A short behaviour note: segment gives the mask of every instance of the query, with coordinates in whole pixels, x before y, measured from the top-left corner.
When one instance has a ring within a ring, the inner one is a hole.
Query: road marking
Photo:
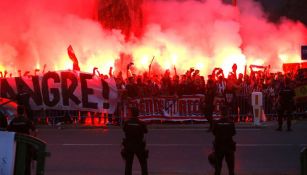
[[[235,146],[240,147],[269,147],[284,146],[297,146],[301,144],[238,144]]]
[[[196,128],[183,128],[185,127],[179,128],[162,128],[164,127],[158,128],[152,128],[148,127],[148,130],[151,131],[207,131],[208,129],[208,127]],[[64,129],[66,133],[67,132],[75,132],[76,130],[83,131],[99,131],[114,132],[122,132],[122,129],[120,128],[96,128],[94,129],[90,128],[78,129],[80,128],[76,128],[74,129]],[[245,128],[236,128],[237,131],[260,131],[266,128],[253,128],[247,127]],[[52,129],[51,131],[53,132]]]
[[[237,147],[281,147],[298,146],[300,147],[307,146],[307,143],[303,143],[301,144],[237,144]],[[181,146],[185,147],[202,146],[212,146],[212,144],[179,144],[181,143],[177,144],[176,143],[174,144],[147,144],[148,146],[155,147],[176,147]],[[53,145],[72,146],[121,146],[121,144],[85,144],[77,143],[73,144],[65,143],[63,144],[50,144]]]
[[[78,144],[62,144],[62,146],[118,146],[121,144],[80,144],[76,143]]]
[[[149,131],[206,131],[209,129],[207,128],[156,128],[152,129],[149,129]],[[239,128],[235,130],[240,131],[259,131],[263,129],[258,128]]]

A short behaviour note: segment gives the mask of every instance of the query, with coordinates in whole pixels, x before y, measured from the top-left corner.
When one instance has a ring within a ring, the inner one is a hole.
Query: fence
[[[128,106],[137,106],[140,110],[140,119],[147,121],[163,120],[166,121],[186,121],[190,120],[195,121],[207,121],[206,117],[203,112],[202,107],[205,95],[187,95],[182,97],[170,96],[166,96],[147,98],[143,98],[124,100],[120,102],[114,115],[112,115],[105,113],[95,113],[87,111],[46,110],[34,111],[34,115],[36,119],[41,120],[48,118],[50,123],[55,124],[59,122],[74,122],[91,124],[100,123],[106,123],[110,122],[121,123],[121,121],[126,115],[126,110]],[[251,96],[242,95],[238,95],[231,115],[236,118],[236,121],[240,121],[248,119],[252,120],[252,115]],[[275,119],[276,113],[275,101],[274,97],[263,95],[263,103],[264,101],[263,110],[268,120],[272,120]],[[296,105],[296,109],[294,113],[295,116],[304,116],[307,110],[307,103],[301,103]],[[224,99],[215,100],[215,106],[213,114],[213,118],[218,118],[220,115],[219,106]]]

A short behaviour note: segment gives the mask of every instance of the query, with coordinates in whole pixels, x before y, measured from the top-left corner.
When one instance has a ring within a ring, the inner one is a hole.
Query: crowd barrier
[[[138,107],[140,111],[140,119],[147,121],[163,120],[164,121],[207,121],[206,116],[204,114],[203,107],[204,95],[198,94],[200,95],[187,95],[179,97],[175,96],[166,96],[146,98],[130,99],[121,101],[118,105],[115,114],[111,115],[104,113],[95,113],[87,111],[46,110],[34,111],[34,115],[36,119],[41,120],[48,117],[49,123],[55,124],[59,122],[66,122],[93,123],[104,123],[113,122],[120,123],[125,119],[126,115],[127,107],[132,106]],[[252,121],[252,115],[251,96],[243,95],[238,95],[235,102],[234,108],[231,114],[237,121]],[[274,120],[276,117],[276,103],[274,97],[263,95],[263,107],[264,113],[268,120]],[[305,116],[307,109],[307,104],[296,104],[296,109],[294,113],[297,116]],[[219,107],[223,100],[222,98],[216,98],[215,100],[213,116],[216,119],[220,117],[220,112]],[[65,113],[68,113],[69,119],[65,118]],[[86,121],[86,119],[90,118],[90,121]]]

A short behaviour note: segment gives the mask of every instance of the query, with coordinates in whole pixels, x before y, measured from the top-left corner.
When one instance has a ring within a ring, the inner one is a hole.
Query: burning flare
[[[135,33],[136,37],[131,32],[128,41],[126,32],[115,29],[106,29],[102,27],[102,22],[98,20],[99,2],[102,3],[108,0],[77,0],[73,1],[65,0],[60,2],[48,0],[43,1],[35,0],[16,0],[14,1],[0,1],[0,16],[1,21],[0,32],[0,71],[6,71],[14,76],[18,76],[18,70],[34,72],[35,69],[46,72],[50,70],[72,69],[72,63],[67,53],[67,48],[71,43],[78,58],[81,71],[91,72],[96,66],[101,74],[108,74],[109,68],[113,67],[115,72],[124,71],[127,64],[133,62],[136,69],[134,73],[141,73],[148,70],[150,64],[152,73],[162,73],[166,69],[170,69],[173,74],[175,66],[178,73],[183,73],[191,67],[198,69],[202,75],[210,74],[214,67],[222,67],[226,73],[230,71],[234,62],[238,65],[238,73],[242,73],[246,64],[270,65],[272,71],[281,71],[283,62],[300,62],[300,46],[307,43],[307,33],[306,26],[298,22],[294,22],[284,18],[277,24],[268,22],[260,6],[252,0],[237,1],[237,7],[214,0],[199,1],[151,0],[145,1],[137,6],[142,8],[142,13],[133,13],[132,27],[143,27]],[[122,57],[122,53],[131,56]],[[126,0],[127,4],[134,2]],[[155,58],[151,64],[152,57]]]

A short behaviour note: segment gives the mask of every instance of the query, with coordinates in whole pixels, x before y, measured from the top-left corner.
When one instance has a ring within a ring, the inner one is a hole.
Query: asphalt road
[[[119,127],[101,128],[75,128],[70,126],[63,129],[59,129],[46,127],[39,128],[39,133],[38,137],[47,142],[48,151],[52,154],[46,159],[45,175],[120,175],[124,174],[124,163],[120,155],[121,146],[120,144],[123,137],[123,132]],[[235,170],[238,175],[296,175],[300,174],[300,150],[307,145],[307,121],[298,121],[294,123],[292,132],[283,131],[281,132],[275,131],[275,123],[269,122],[266,127],[258,128],[238,124],[235,139],[237,143]],[[149,133],[146,138],[150,152],[148,162],[150,175],[200,175],[213,174],[214,170],[209,164],[207,160],[207,156],[211,151],[213,137],[211,133],[206,132],[206,124],[189,125],[153,125],[149,126]],[[141,174],[138,161],[135,158],[133,169],[133,174]],[[223,174],[228,174],[225,161],[223,164]]]

